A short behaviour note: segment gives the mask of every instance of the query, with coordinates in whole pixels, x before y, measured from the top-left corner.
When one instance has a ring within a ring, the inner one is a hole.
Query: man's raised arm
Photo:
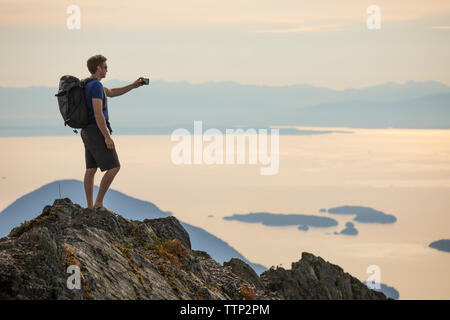
[[[109,97],[114,97],[119,96],[135,88],[137,88],[143,85],[143,84],[141,81],[142,78],[138,78],[136,81],[126,86],[122,87],[109,89],[105,87],[104,87],[106,95]]]

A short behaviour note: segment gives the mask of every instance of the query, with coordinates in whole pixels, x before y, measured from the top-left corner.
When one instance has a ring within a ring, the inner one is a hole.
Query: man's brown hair
[[[87,67],[90,73],[93,74],[96,72],[98,66],[102,67],[103,62],[107,60],[107,58],[100,54],[97,54],[97,55],[90,57],[87,61]]]

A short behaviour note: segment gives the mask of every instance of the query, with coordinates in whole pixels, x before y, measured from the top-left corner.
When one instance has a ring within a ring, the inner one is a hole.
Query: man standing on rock
[[[110,135],[112,131],[109,123],[109,119],[106,96],[111,97],[119,96],[143,85],[140,77],[134,82],[124,87],[109,89],[103,86],[100,81],[106,77],[107,69],[106,58],[101,54],[90,57],[87,61],[87,67],[91,75],[88,79],[93,79],[86,84],[85,92],[86,102],[91,120],[89,125],[81,130],[81,136],[85,149],[85,154],[86,170],[84,178],[84,185],[87,202],[87,207],[115,213],[103,206],[103,199],[114,178],[120,169],[120,164],[113,140]],[[101,181],[95,204],[93,201],[94,177],[99,166],[102,172],[107,170]]]

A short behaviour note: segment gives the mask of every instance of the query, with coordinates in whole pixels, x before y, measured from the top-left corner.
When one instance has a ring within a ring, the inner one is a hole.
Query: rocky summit
[[[200,299],[257,299],[261,300],[300,299],[386,299],[384,294],[370,289],[364,284],[344,271],[339,267],[309,253],[303,252],[301,260],[292,264],[292,269],[272,268],[258,276],[250,266],[241,260],[234,258],[222,265],[217,262],[206,252],[192,249],[188,233],[174,216],[140,221],[129,220],[105,211],[94,211],[73,203],[69,198],[55,200],[53,205],[45,206],[39,216],[13,229],[8,236],[0,239],[0,299]]]

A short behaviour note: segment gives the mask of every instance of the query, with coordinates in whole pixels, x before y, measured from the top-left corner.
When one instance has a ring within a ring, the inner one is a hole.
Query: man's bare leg
[[[87,207],[92,209],[93,207],[93,198],[94,180],[95,174],[97,170],[97,168],[90,168],[86,170],[84,178],[84,186],[86,195]]]
[[[94,208],[102,207],[108,211],[113,212],[103,206],[103,201],[104,197],[112,182],[114,178],[120,169],[120,166],[107,170],[102,179],[100,185],[96,200],[94,206]]]

